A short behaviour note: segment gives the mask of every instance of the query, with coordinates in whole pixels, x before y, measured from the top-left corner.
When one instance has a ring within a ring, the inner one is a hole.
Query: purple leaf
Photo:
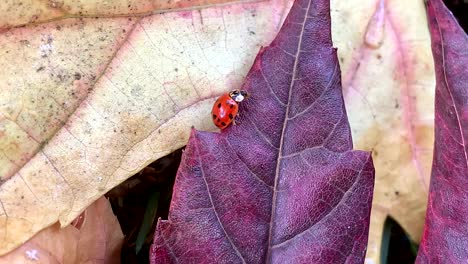
[[[468,137],[468,40],[467,36],[457,23],[452,15],[440,0],[430,0],[428,4],[428,13],[432,42],[432,47],[436,72],[435,119],[435,145],[430,190],[424,232],[418,256],[417,263],[465,263],[468,259]]]
[[[251,92],[251,98],[241,104],[240,125],[228,127],[220,133],[212,133],[193,131],[178,172],[168,221],[158,222],[150,258],[153,263],[362,263],[365,255],[374,180],[374,171],[371,155],[366,152],[352,150],[352,140],[341,91],[340,71],[336,51],[332,46],[330,26],[329,0],[298,0],[294,4],[281,30],[270,46],[260,51],[242,87]]]

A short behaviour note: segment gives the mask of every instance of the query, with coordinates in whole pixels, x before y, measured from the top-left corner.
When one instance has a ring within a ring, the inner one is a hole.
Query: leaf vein
[[[253,172],[244,160],[238,155],[236,151],[231,151],[231,153],[235,153],[235,154],[240,162],[245,165],[245,166],[252,175],[260,182],[266,186],[271,189],[273,189],[273,187],[269,185],[263,180],[257,176],[257,174]],[[232,149],[234,149],[228,140],[226,140],[228,146]]]
[[[353,183],[350,187],[343,195],[338,203],[334,206],[332,210],[331,210],[319,220],[313,224],[309,227],[282,242],[272,246],[274,247],[272,248],[277,248],[282,246],[286,244],[294,239],[299,238],[316,226],[335,211],[340,205],[347,206],[349,209],[349,205],[344,204],[345,198],[345,197],[355,186],[359,181],[362,175],[362,172],[365,166],[369,160],[369,157],[368,157],[359,171],[358,175]]]
[[[244,263],[246,263],[242,255],[235,245],[225,229],[223,224],[220,219],[213,201],[211,194],[210,188],[206,179],[206,176],[204,170],[198,145],[196,145],[197,154],[198,162],[200,165],[201,172],[203,180],[207,189],[207,191],[208,197],[212,206],[213,210],[214,213],[218,223],[219,223],[220,227],[229,243],[230,243],[235,252],[239,257],[242,261]]]
[[[281,101],[275,92],[274,92],[270,83],[267,79],[265,75],[264,74],[263,70],[260,66],[260,72],[268,87],[271,93],[274,97],[283,107],[287,105]]]
[[[288,93],[288,99],[283,123],[282,128],[280,143],[276,165],[275,175],[273,189],[272,206],[271,211],[269,233],[268,237],[267,254],[267,263],[271,262],[272,241],[273,233],[273,224],[275,216],[276,210],[277,191],[277,186],[279,182],[280,164],[282,159],[282,155],[284,140],[284,136],[288,120],[292,91],[295,81],[291,80]],[[294,64],[292,71],[293,80],[297,72],[298,59],[302,43],[302,39],[305,28],[306,21],[306,17],[309,12],[311,5],[311,1],[309,1],[306,10],[306,14],[302,22],[302,28],[299,36]]]
[[[326,87],[322,92],[318,98],[306,108],[302,111],[289,118],[290,120],[294,119],[299,116],[305,113],[315,106],[316,103],[321,99],[328,89],[330,89],[331,86],[336,77],[337,67],[338,69],[338,63],[336,63],[334,68],[332,76]]]

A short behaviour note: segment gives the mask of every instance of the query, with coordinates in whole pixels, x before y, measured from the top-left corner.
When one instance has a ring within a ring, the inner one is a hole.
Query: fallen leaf
[[[384,224],[387,217],[391,217],[399,223],[414,241],[419,242],[423,228],[433,146],[434,90],[435,83],[433,62],[430,47],[430,38],[427,26],[424,2],[419,0],[410,1],[396,0],[362,0],[360,1],[332,1],[333,41],[337,48],[343,75],[343,91],[353,138],[357,149],[372,151],[376,173],[376,177],[367,256],[369,263],[380,263],[381,244]]]
[[[0,257],[0,263],[60,263],[65,264],[70,263],[120,263],[120,250],[124,237],[117,219],[113,213],[109,202],[103,196],[87,208],[79,218],[79,224],[75,225],[70,225],[62,229],[59,224],[48,227],[37,234],[31,239],[13,251],[6,255]]]
[[[33,0],[19,7],[16,1],[0,2],[0,28],[4,29],[0,37],[0,85],[2,89],[0,100],[0,182],[8,181],[0,187],[0,233],[0,255],[8,251],[58,219],[64,226],[101,195],[154,160],[186,144],[191,124],[202,130],[214,130],[209,113],[214,98],[221,93],[239,86],[259,48],[271,41],[291,3],[285,0],[217,7],[209,5],[225,1],[179,1],[168,3],[161,1],[46,1]],[[376,186],[370,231],[368,253],[380,253],[381,226],[388,215],[397,220],[414,240],[418,241],[422,230],[428,180],[432,153],[432,139],[434,73],[423,1],[384,0],[355,0],[351,1],[331,1],[332,33],[343,71],[343,87],[355,148],[373,151],[376,173]],[[6,226],[9,231],[7,236],[2,233]]]
[[[416,263],[462,263],[468,261],[468,223],[467,219],[468,211],[468,68],[468,36],[458,24],[451,13],[440,0],[429,0],[428,5],[428,18],[432,40],[432,47],[436,69],[435,118],[435,146],[427,214],[423,237],[420,247]]]
[[[7,29],[0,36],[0,64],[5,66],[0,74],[2,93],[0,104],[0,175],[3,183],[0,187],[0,254],[4,254],[28,239],[40,230],[60,220],[61,227],[67,225],[90,204],[110,189],[158,158],[186,144],[191,126],[209,130],[215,129],[207,113],[214,97],[232,87],[238,87],[249,68],[254,55],[261,46],[271,40],[281,22],[286,4],[282,0],[274,3],[251,3],[134,17],[117,16],[105,18],[71,18]]]
[[[240,125],[230,127],[219,133],[199,132],[194,130],[182,158],[177,176],[168,221],[159,221],[150,254],[151,263],[362,263],[365,255],[374,179],[374,171],[370,153],[352,150],[352,140],[341,91],[341,76],[336,50],[332,46],[331,35],[330,6],[328,0],[300,0],[295,2],[280,31],[272,43],[260,51],[242,87],[251,93],[251,98],[241,105]]]
[[[39,0],[31,0],[26,3],[23,1],[4,1],[0,2],[0,12],[2,15],[0,18],[0,30],[24,25],[33,23],[37,24],[64,18],[89,17],[111,17],[133,15],[149,15],[153,13],[163,13],[171,10],[192,9],[199,7],[204,7],[212,5],[233,2],[233,0],[175,0],[171,1],[153,0],[115,0],[111,1],[99,0],[87,1],[89,0],[49,0],[45,1]]]

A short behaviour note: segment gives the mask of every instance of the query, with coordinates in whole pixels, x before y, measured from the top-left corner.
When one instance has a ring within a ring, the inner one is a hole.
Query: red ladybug
[[[239,108],[238,103],[242,102],[245,99],[249,97],[249,93],[244,90],[236,90],[238,89],[230,91],[229,93],[224,94],[217,99],[213,106],[212,111],[212,116],[214,124],[219,128],[222,129],[226,128],[232,121],[235,125],[235,118],[238,113]]]

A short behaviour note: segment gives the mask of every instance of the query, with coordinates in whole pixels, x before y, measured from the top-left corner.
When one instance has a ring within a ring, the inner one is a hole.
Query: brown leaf
[[[73,225],[70,225],[62,229],[56,224],[43,230],[21,246],[8,254],[0,257],[0,263],[99,263],[120,263],[120,251],[124,236],[121,230],[117,219],[113,213],[109,202],[103,197],[102,197],[86,209],[82,215],[82,223],[78,228]]]

